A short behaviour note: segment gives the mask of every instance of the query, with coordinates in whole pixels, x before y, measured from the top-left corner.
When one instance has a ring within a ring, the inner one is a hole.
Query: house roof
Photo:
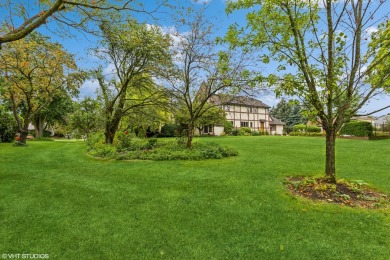
[[[390,122],[390,114],[386,115],[384,115],[377,118],[376,119],[374,122],[376,124],[384,124],[388,122],[389,120]]]
[[[269,106],[257,99],[245,96],[229,96],[223,97],[223,99],[219,96],[215,96],[213,102],[218,103],[216,104],[233,105],[240,105],[254,107],[270,108],[270,106]]]
[[[270,125],[285,125],[285,123],[284,123],[278,119],[274,118],[275,117],[270,116]]]

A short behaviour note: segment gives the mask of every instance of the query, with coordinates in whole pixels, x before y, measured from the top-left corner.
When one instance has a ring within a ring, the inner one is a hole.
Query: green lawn
[[[152,259],[156,258],[197,259],[367,259],[390,259],[390,209],[370,210],[351,208],[321,203],[314,204],[306,200],[291,197],[282,185],[283,177],[294,175],[321,175],[324,170],[324,138],[286,137],[261,137],[220,137],[199,139],[203,142],[216,142],[234,147],[240,152],[239,156],[221,160],[156,162],[148,161],[112,161],[90,158],[83,152],[83,142],[30,142],[28,147],[13,147],[9,144],[0,144],[0,254],[9,253],[49,254],[50,259]],[[362,180],[390,195],[390,140],[372,141],[343,140],[337,140],[337,165],[339,177],[354,180]]]

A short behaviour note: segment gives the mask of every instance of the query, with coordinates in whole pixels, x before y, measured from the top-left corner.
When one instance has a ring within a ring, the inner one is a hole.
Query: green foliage
[[[304,124],[298,124],[293,126],[293,131],[296,132],[306,132],[306,125]]]
[[[316,126],[309,125],[308,127],[307,125],[306,132],[311,133],[319,133],[321,132],[321,128]]]
[[[191,149],[186,148],[185,144],[181,142],[171,141],[158,143],[157,138],[139,138],[134,135],[128,134],[125,132],[118,132],[115,137],[113,145],[106,145],[104,142],[104,135],[101,133],[94,134],[89,137],[87,141],[87,150],[89,154],[96,157],[109,158],[114,158],[122,160],[129,159],[152,160],[190,160],[213,159],[220,159],[226,157],[239,155],[235,149],[224,147],[214,143],[195,143]]]
[[[191,149],[186,148],[185,144],[174,142],[166,142],[156,146],[154,142],[153,147],[149,147],[149,149],[140,149],[132,151],[125,153],[118,154],[118,159],[129,159],[152,160],[158,161],[165,160],[191,160],[214,159],[221,159],[227,157],[233,156],[237,156],[239,154],[234,148],[224,147],[214,143],[194,143]]]
[[[240,129],[235,128],[231,131],[231,135],[236,136],[238,136],[240,131],[238,130]]]
[[[280,102],[275,106],[277,107],[272,107],[270,110],[270,115],[280,120],[286,124],[285,127],[285,131],[288,133],[292,131],[293,131],[293,126],[298,124],[305,123],[307,122],[307,118],[302,115],[302,110],[300,104],[295,102],[290,101],[290,102],[282,98]]]
[[[79,102],[75,102],[73,106],[74,106],[74,112],[70,116],[70,124],[73,129],[78,131],[88,136],[90,132],[97,131],[101,126],[101,107],[98,101],[93,99],[88,96]]]
[[[182,127],[180,125],[174,124],[165,124],[161,129],[161,131],[160,136],[165,137],[174,137],[178,136],[181,132],[182,131]]]
[[[246,127],[241,127],[239,130],[238,135],[243,136],[247,135],[251,135],[252,130],[250,129],[252,128]]]
[[[319,133],[321,132],[321,128],[316,126],[302,124],[298,124],[293,126],[293,131],[296,132],[314,133]]]
[[[229,135],[232,134],[232,131],[234,127],[233,126],[232,122],[225,120],[224,125],[224,130],[225,134]]]
[[[327,135],[325,133],[317,132],[293,132],[295,131],[289,133],[290,136],[315,136],[313,137],[318,136],[323,136]]]
[[[345,123],[340,130],[340,135],[363,136],[372,136],[373,131],[373,127],[371,123],[370,122],[360,121],[352,121],[348,123]]]
[[[13,142],[15,138],[15,134],[17,130],[17,127],[15,119],[11,113],[11,112],[6,110],[4,106],[0,105],[0,142]]]

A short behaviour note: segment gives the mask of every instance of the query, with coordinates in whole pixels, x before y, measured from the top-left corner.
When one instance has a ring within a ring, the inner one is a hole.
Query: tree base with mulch
[[[390,197],[371,188],[367,184],[360,180],[352,181],[340,180],[335,184],[328,183],[325,178],[315,177],[294,176],[286,178],[285,182],[284,182],[292,194],[307,198],[316,201],[321,201],[330,203],[339,204],[351,207],[358,207],[371,209],[388,207],[390,204]]]

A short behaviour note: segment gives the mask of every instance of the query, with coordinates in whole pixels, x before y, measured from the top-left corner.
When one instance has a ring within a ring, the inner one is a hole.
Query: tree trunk
[[[109,145],[113,144],[116,131],[116,129],[115,129],[109,125],[107,125],[106,128],[106,130],[104,134],[105,134],[105,142],[108,146]]]
[[[187,138],[187,142],[186,146],[189,150],[192,146],[192,142],[193,136],[194,126],[191,122],[188,126]]]
[[[26,144],[27,137],[28,133],[28,130],[26,129],[22,129],[24,130],[20,130],[20,134],[19,138],[20,138],[18,142],[20,144]]]
[[[336,135],[336,131],[333,129],[327,129],[326,134],[326,161],[325,174],[327,179],[329,183],[336,183],[336,177],[335,156],[335,149]]]
[[[41,117],[39,117],[34,120],[35,136],[35,138],[41,138],[43,137],[44,123],[44,119]]]

